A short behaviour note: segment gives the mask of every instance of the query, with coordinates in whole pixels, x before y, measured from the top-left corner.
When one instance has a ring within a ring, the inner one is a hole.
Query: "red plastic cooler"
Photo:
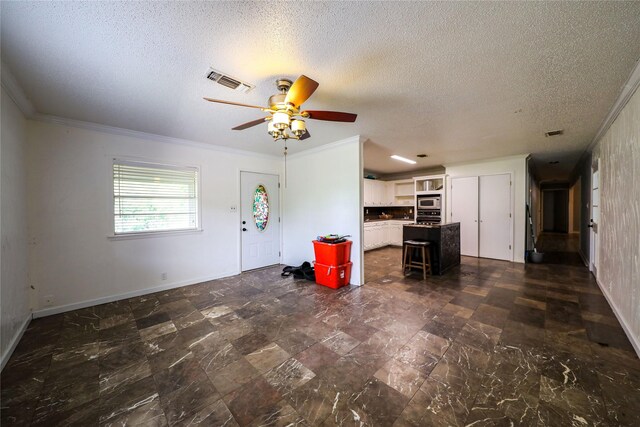
[[[350,254],[352,241],[346,241],[342,243],[336,243],[336,244],[321,242],[313,240],[316,262],[322,264],[329,266],[337,266],[346,264],[350,262]]]
[[[317,284],[336,289],[349,284],[352,265],[350,261],[350,254],[352,241],[347,241],[337,244],[322,242],[315,240],[313,241],[316,260],[314,261],[316,282]]]
[[[323,264],[316,262],[314,262],[316,283],[325,286],[335,289],[348,285],[349,283],[352,265],[352,261],[342,265],[332,266]]]

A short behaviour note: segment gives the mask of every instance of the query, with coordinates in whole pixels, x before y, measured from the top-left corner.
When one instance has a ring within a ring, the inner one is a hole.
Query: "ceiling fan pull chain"
[[[287,143],[285,138],[284,143],[284,176],[285,188],[287,188]]]

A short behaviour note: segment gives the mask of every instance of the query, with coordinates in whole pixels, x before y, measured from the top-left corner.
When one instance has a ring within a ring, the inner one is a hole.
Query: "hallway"
[[[576,266],[585,266],[578,252],[579,244],[579,234],[542,232],[537,243],[538,252],[544,253],[543,264],[556,264]]]

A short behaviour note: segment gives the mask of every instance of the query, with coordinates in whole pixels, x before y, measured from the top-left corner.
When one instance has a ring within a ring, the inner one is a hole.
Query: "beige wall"
[[[1,146],[0,150],[1,164],[1,239],[2,243],[0,288],[1,314],[1,366],[6,363],[31,316],[29,305],[27,254],[27,242],[26,167],[26,123],[25,118],[11,98],[6,94],[3,86],[1,93]]]
[[[600,244],[599,248],[598,281],[626,329],[640,355],[640,120],[640,91],[636,91],[592,153],[594,159],[600,158],[600,174],[601,214],[599,228]]]

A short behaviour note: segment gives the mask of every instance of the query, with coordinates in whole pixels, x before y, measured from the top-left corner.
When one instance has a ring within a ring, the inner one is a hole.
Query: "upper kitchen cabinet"
[[[364,206],[413,206],[415,202],[414,185],[413,180],[384,181],[371,179],[364,179]]]
[[[383,181],[368,179],[364,179],[364,206],[385,206],[393,204],[390,201],[387,187],[387,183]]]

